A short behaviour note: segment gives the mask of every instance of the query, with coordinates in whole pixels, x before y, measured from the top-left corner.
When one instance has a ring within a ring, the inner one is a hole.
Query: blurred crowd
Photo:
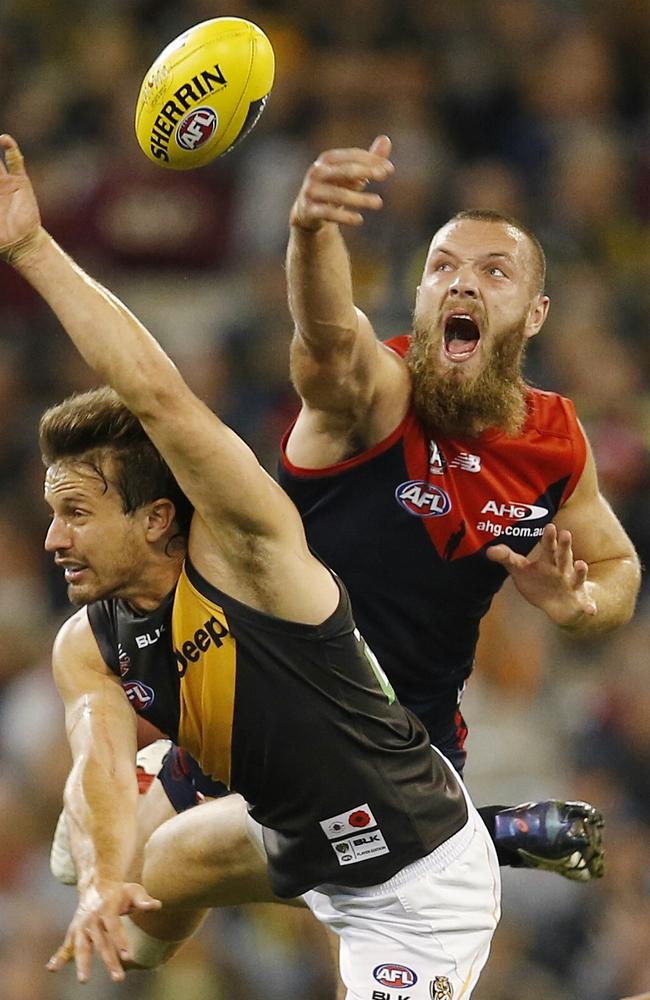
[[[393,138],[396,174],[384,189],[384,210],[349,235],[357,299],[384,337],[406,330],[427,243],[436,228],[458,209],[481,207],[513,214],[535,230],[549,255],[550,317],[526,359],[529,380],[574,398],[595,453],[603,489],[647,564],[650,554],[650,6],[647,0],[398,0],[213,2],[186,0],[4,0],[0,5],[0,129],[14,135],[22,145],[48,229],[82,265],[120,295],[168,349],[195,390],[250,443],[273,473],[279,438],[298,406],[288,379],[289,322],[283,268],[289,207],[309,163],[325,148],[369,144],[380,131]],[[48,874],[47,853],[69,764],[60,706],[49,675],[49,649],[58,625],[70,612],[63,582],[41,550],[47,521],[35,427],[44,407],[95,382],[51,316],[18,277],[0,268],[0,850],[0,991],[5,1000],[129,1000],[274,1000],[287,997],[332,1000],[333,979],[323,935],[310,915],[282,907],[251,907],[214,913],[196,939],[165,970],[113,987],[99,970],[82,991],[70,970],[52,978],[42,968],[67,927],[75,897]],[[504,917],[475,1000],[611,1000],[650,988],[650,607],[645,583],[634,622],[609,638],[582,646],[562,638],[506,586],[486,621],[465,711],[470,724],[468,784],[478,804],[552,796],[589,799],[607,814],[608,875],[598,884],[582,886],[545,874],[508,871],[504,877]],[[150,163],[137,147],[133,129],[134,104],[144,72],[166,43],[193,23],[222,14],[248,17],[266,30],[276,50],[277,76],[271,99],[253,134],[226,157],[198,171],[172,173]]]

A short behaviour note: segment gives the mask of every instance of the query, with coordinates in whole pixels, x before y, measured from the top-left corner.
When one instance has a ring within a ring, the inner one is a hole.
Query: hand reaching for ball
[[[290,215],[291,224],[307,230],[316,230],[326,222],[355,226],[362,224],[364,211],[381,209],[383,203],[380,194],[365,191],[369,182],[384,182],[394,173],[394,166],[389,158],[392,146],[391,141],[386,135],[378,135],[368,150],[359,148],[337,149],[326,151],[309,167]]]

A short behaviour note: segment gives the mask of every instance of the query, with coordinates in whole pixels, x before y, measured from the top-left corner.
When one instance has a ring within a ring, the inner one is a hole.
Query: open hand
[[[57,972],[73,959],[76,965],[78,982],[86,983],[90,976],[93,952],[98,953],[112,980],[121,981],[125,978],[124,963],[132,959],[128,938],[119,916],[135,910],[155,910],[161,907],[161,902],[150,896],[142,886],[136,883],[104,882],[87,889],[81,893],[79,903],[62,944],[47,963],[47,970]]]
[[[505,544],[490,546],[486,552],[487,558],[501,565],[507,570],[521,594],[533,605],[545,611],[552,621],[561,626],[570,627],[575,624],[584,616],[594,616],[597,612],[597,607],[590,591],[587,562],[573,558],[571,533],[567,530],[558,531],[556,526],[551,523],[545,526],[542,538],[531,555],[527,557],[515,552]]]
[[[40,231],[40,213],[31,183],[24,167],[23,158],[17,143],[11,136],[4,134],[0,136],[0,148],[4,154],[4,165],[0,160],[0,258],[15,264],[17,254],[21,254],[32,239],[36,240]]]
[[[316,230],[325,222],[356,226],[363,222],[363,211],[380,209],[383,201],[378,194],[365,192],[366,185],[371,181],[380,182],[386,180],[395,170],[390,160],[391,142],[387,136],[381,134],[373,142],[368,151],[360,148],[337,149],[323,152],[307,171],[301,189],[289,215],[291,224],[305,229]]]

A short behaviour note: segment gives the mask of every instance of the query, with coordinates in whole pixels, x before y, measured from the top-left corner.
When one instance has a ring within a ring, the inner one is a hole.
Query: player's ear
[[[148,541],[153,542],[167,534],[174,524],[176,517],[176,507],[170,499],[162,498],[152,502],[148,505],[145,514],[145,532]]]
[[[538,333],[547,317],[550,304],[550,300],[548,296],[543,294],[538,294],[531,304],[526,325],[526,334],[529,339]]]

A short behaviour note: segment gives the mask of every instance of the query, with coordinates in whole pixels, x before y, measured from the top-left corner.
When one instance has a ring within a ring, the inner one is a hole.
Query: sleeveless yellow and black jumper
[[[118,598],[89,605],[89,620],[105,662],[119,677],[133,708],[195,757],[203,770],[246,798],[252,817],[262,824],[272,886],[279,897],[292,897],[323,883],[358,887],[383,882],[408,864],[428,854],[461,828],[466,820],[466,802],[452,768],[431,748],[425,727],[397,702],[382,670],[355,627],[346,590],[337,578],[341,598],[335,612],[319,626],[281,620],[247,606],[211,586],[187,560],[176,587],[155,611],[141,616]]]

